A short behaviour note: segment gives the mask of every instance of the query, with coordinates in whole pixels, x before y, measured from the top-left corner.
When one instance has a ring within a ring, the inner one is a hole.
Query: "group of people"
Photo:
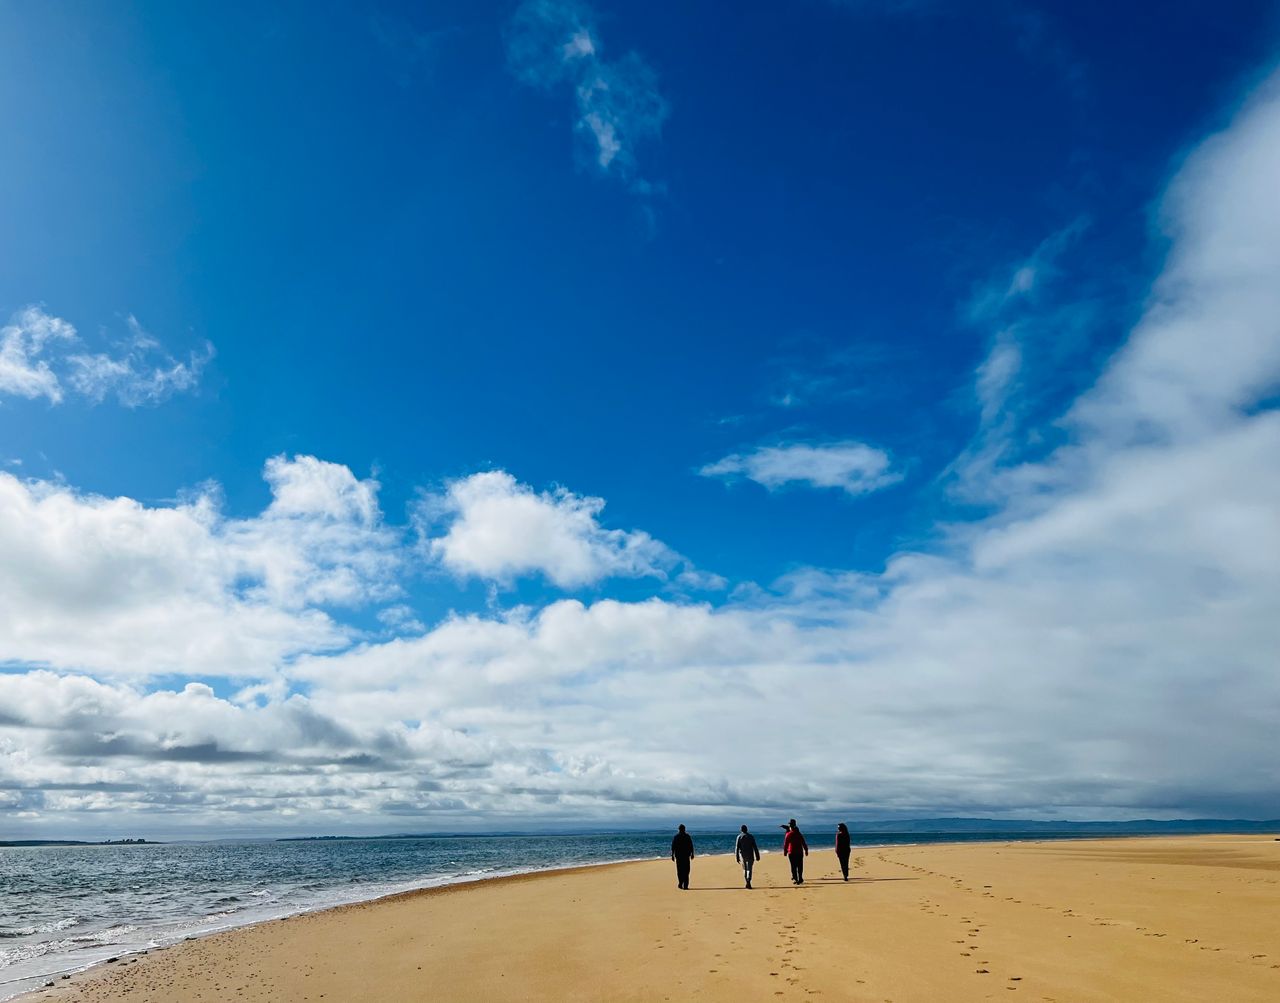
[[[789,822],[780,826],[785,831],[782,848],[790,863],[792,884],[803,885],[804,859],[809,853],[808,843],[793,817]],[[691,861],[695,855],[694,842],[682,823],[671,843],[671,859],[675,862],[679,889],[688,890]],[[735,842],[735,858],[743,867],[746,889],[751,889],[754,863],[760,860],[761,856],[757,841],[744,823]],[[835,841],[835,849],[844,880],[849,881],[850,836],[846,823],[838,823]]]

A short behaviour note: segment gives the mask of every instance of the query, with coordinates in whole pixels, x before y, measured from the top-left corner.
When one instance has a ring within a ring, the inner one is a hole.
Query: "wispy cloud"
[[[1024,428],[1043,401],[1063,392],[1062,373],[1076,368],[1064,364],[1089,343],[1088,331],[1098,322],[1099,309],[1087,293],[1088,283],[1081,279],[1071,283],[1072,295],[1064,299],[1058,294],[1067,277],[1066,261],[1090,229],[1087,217],[1078,217],[1046,237],[1029,255],[996,271],[992,277],[978,284],[960,310],[964,321],[990,339],[987,354],[974,371],[973,391],[979,413],[975,436],[944,471],[953,491],[972,500],[989,500],[999,467],[1019,454]],[[1032,429],[1030,436],[1037,439],[1039,432]]]
[[[75,329],[65,321],[47,314],[38,307],[31,306],[13,315],[7,325],[0,329],[0,393],[32,399],[44,396],[55,405],[63,400],[63,388],[48,359],[76,340]]]
[[[588,5],[570,0],[524,0],[509,22],[506,34],[508,60],[514,74],[524,83],[546,89],[567,87],[573,90],[577,111],[575,130],[586,152],[586,159],[598,172],[620,178],[637,194],[652,194],[656,186],[637,175],[636,145],[659,134],[670,110],[658,87],[656,74],[646,61],[634,52],[612,60],[604,56],[594,13]]]
[[[1046,285],[1061,274],[1061,258],[1088,232],[1091,222],[1087,216],[1078,216],[1043,239],[1029,255],[976,286],[963,312],[970,323],[979,324],[996,322],[1010,310],[1029,300],[1034,301],[1040,297]]]
[[[131,408],[159,404],[173,395],[197,387],[204,367],[214,356],[213,346],[207,342],[184,361],[177,360],[131,316],[126,319],[130,335],[111,352],[90,353],[76,350],[84,344],[73,325],[33,305],[13,315],[7,325],[0,329],[0,393],[30,399],[45,397],[52,404],[63,403],[68,390],[94,404],[113,396],[122,406]]]
[[[699,473],[704,476],[731,479],[746,478],[773,490],[791,484],[801,484],[816,488],[836,488],[853,495],[865,494],[901,481],[902,474],[892,470],[890,457],[882,450],[854,440],[822,444],[795,443],[775,446],[763,446],[746,453],[733,454],[701,468]]]

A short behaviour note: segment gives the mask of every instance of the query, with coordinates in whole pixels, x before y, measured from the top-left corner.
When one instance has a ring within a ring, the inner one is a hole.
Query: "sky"
[[[1280,818],[1280,670],[1280,6],[1273,2],[960,5],[931,0],[744,2],[113,3],[0,1],[0,500],[0,834],[15,838],[463,831],[937,816],[1052,818]]]

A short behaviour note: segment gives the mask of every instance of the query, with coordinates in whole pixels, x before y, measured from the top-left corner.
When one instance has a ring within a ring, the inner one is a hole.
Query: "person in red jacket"
[[[804,857],[808,855],[809,850],[807,843],[794,818],[784,827],[787,831],[784,836],[783,851],[788,858],[790,863],[793,883],[797,885],[803,884],[803,877]]]

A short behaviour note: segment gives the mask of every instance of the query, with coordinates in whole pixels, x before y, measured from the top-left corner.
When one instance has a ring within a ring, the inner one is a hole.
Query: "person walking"
[[[735,846],[735,858],[743,866],[745,881],[745,888],[752,889],[751,881],[754,862],[760,860],[760,853],[754,836],[749,833],[748,828],[744,823],[737,838]]]
[[[693,839],[686,831],[685,825],[680,824],[671,844],[671,859],[675,862],[679,888],[686,890],[689,888],[689,879],[691,860],[695,855]]]
[[[835,843],[835,851],[839,861],[844,880],[849,881],[849,861],[851,849],[850,835],[846,823],[838,823]]]
[[[790,863],[793,883],[797,885],[803,884],[803,877],[804,857],[808,855],[809,850],[805,839],[794,818],[784,827],[787,831],[784,837],[783,852],[788,858]]]

